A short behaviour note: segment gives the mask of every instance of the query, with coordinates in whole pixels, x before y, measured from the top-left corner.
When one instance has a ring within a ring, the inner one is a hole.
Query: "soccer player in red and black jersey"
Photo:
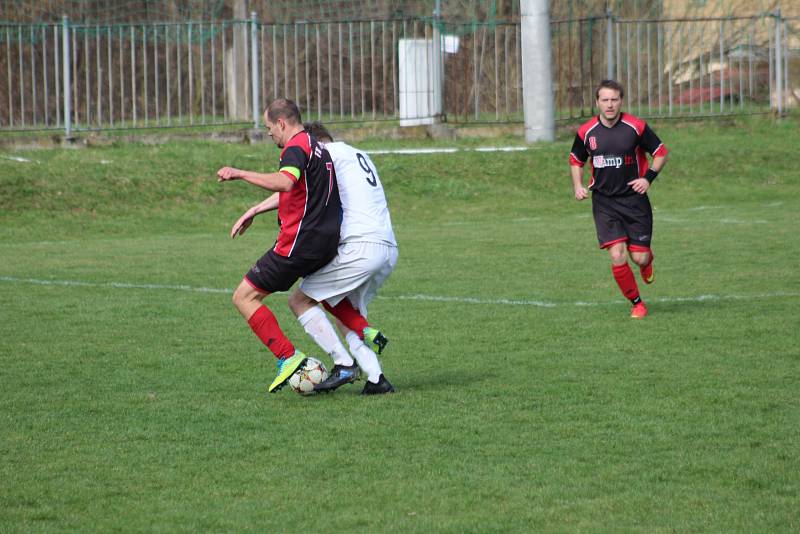
[[[281,330],[274,315],[262,302],[271,293],[288,290],[299,279],[328,264],[337,254],[342,214],[341,204],[333,165],[328,150],[304,129],[298,107],[292,100],[278,99],[271,103],[264,115],[265,124],[272,139],[282,149],[278,171],[266,174],[226,167],[219,169],[217,175],[220,182],[240,179],[275,193],[245,212],[234,225],[230,237],[243,234],[252,223],[255,215],[277,209],[280,228],[275,245],[263,255],[247,273],[233,294],[233,302],[253,331],[278,359],[278,375],[269,387],[270,393],[279,390],[297,369],[305,363],[306,356],[293,345]]]
[[[588,190],[592,190],[592,208],[598,240],[601,248],[609,251],[613,275],[622,293],[633,305],[631,318],[644,318],[648,311],[640,296],[636,280],[628,262],[628,255],[638,267],[642,278],[647,285],[654,281],[653,254],[650,248],[653,222],[652,209],[647,193],[652,183],[667,162],[667,149],[645,121],[630,114],[621,112],[624,93],[623,86],[614,80],[602,80],[596,91],[596,99],[600,114],[579,127],[570,155],[571,172],[575,198],[579,201],[588,198]],[[591,177],[587,189],[583,184],[583,165],[590,161]],[[647,152],[653,157],[652,166],[648,161]]]

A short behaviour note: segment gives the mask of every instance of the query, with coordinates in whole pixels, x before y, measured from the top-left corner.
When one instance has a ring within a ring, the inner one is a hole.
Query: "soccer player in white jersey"
[[[334,366],[328,379],[314,388],[319,391],[331,391],[342,385],[356,381],[359,366],[368,378],[361,394],[377,394],[393,392],[394,388],[384,376],[375,352],[380,354],[388,341],[377,329],[370,327],[366,319],[368,305],[395,267],[398,257],[398,249],[382,184],[374,165],[368,155],[342,142],[334,142],[332,136],[320,122],[305,123],[305,128],[326,147],[332,158],[342,203],[343,216],[337,257],[328,264],[305,278],[289,297],[289,305],[306,331],[324,351],[333,358]],[[319,303],[338,319],[338,325],[350,347],[350,354],[344,347]]]

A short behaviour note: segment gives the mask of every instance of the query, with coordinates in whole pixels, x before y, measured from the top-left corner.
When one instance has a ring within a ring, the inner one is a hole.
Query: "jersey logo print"
[[[597,148],[597,143],[596,138],[595,136],[591,136],[590,138],[589,136],[589,145],[591,150],[596,150]]]
[[[614,167],[618,169],[622,166],[623,162],[623,158],[618,156],[609,156],[600,155],[592,157],[592,163],[594,168],[599,169],[609,167]]]

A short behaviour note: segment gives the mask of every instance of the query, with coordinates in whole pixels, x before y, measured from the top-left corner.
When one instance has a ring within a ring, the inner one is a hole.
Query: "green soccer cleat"
[[[388,343],[388,339],[377,329],[370,327],[365,327],[363,331],[365,344],[375,352],[380,355]]]
[[[272,393],[276,392],[284,386],[292,375],[305,363],[307,359],[306,355],[296,349],[294,356],[287,358],[279,359],[277,364],[278,372],[276,377],[270,386],[268,391]]]

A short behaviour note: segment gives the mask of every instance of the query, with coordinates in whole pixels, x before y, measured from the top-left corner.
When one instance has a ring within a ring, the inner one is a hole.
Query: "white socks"
[[[346,336],[351,352],[355,358],[363,372],[366,373],[369,381],[374,383],[378,383],[382,370],[379,362],[375,353],[368,347],[364,343],[355,332],[349,331]]]
[[[299,322],[321,349],[331,356],[335,365],[350,366],[354,364],[352,354],[362,371],[366,374],[369,382],[378,383],[382,370],[376,354],[352,331],[348,331],[346,338],[350,348],[350,353],[346,350],[325,313],[320,306],[314,306],[297,318]]]
[[[320,306],[314,306],[298,317],[298,320],[305,330],[323,351],[330,355],[336,365],[349,366],[353,365],[353,359],[347,351],[340,340],[328,318]]]

